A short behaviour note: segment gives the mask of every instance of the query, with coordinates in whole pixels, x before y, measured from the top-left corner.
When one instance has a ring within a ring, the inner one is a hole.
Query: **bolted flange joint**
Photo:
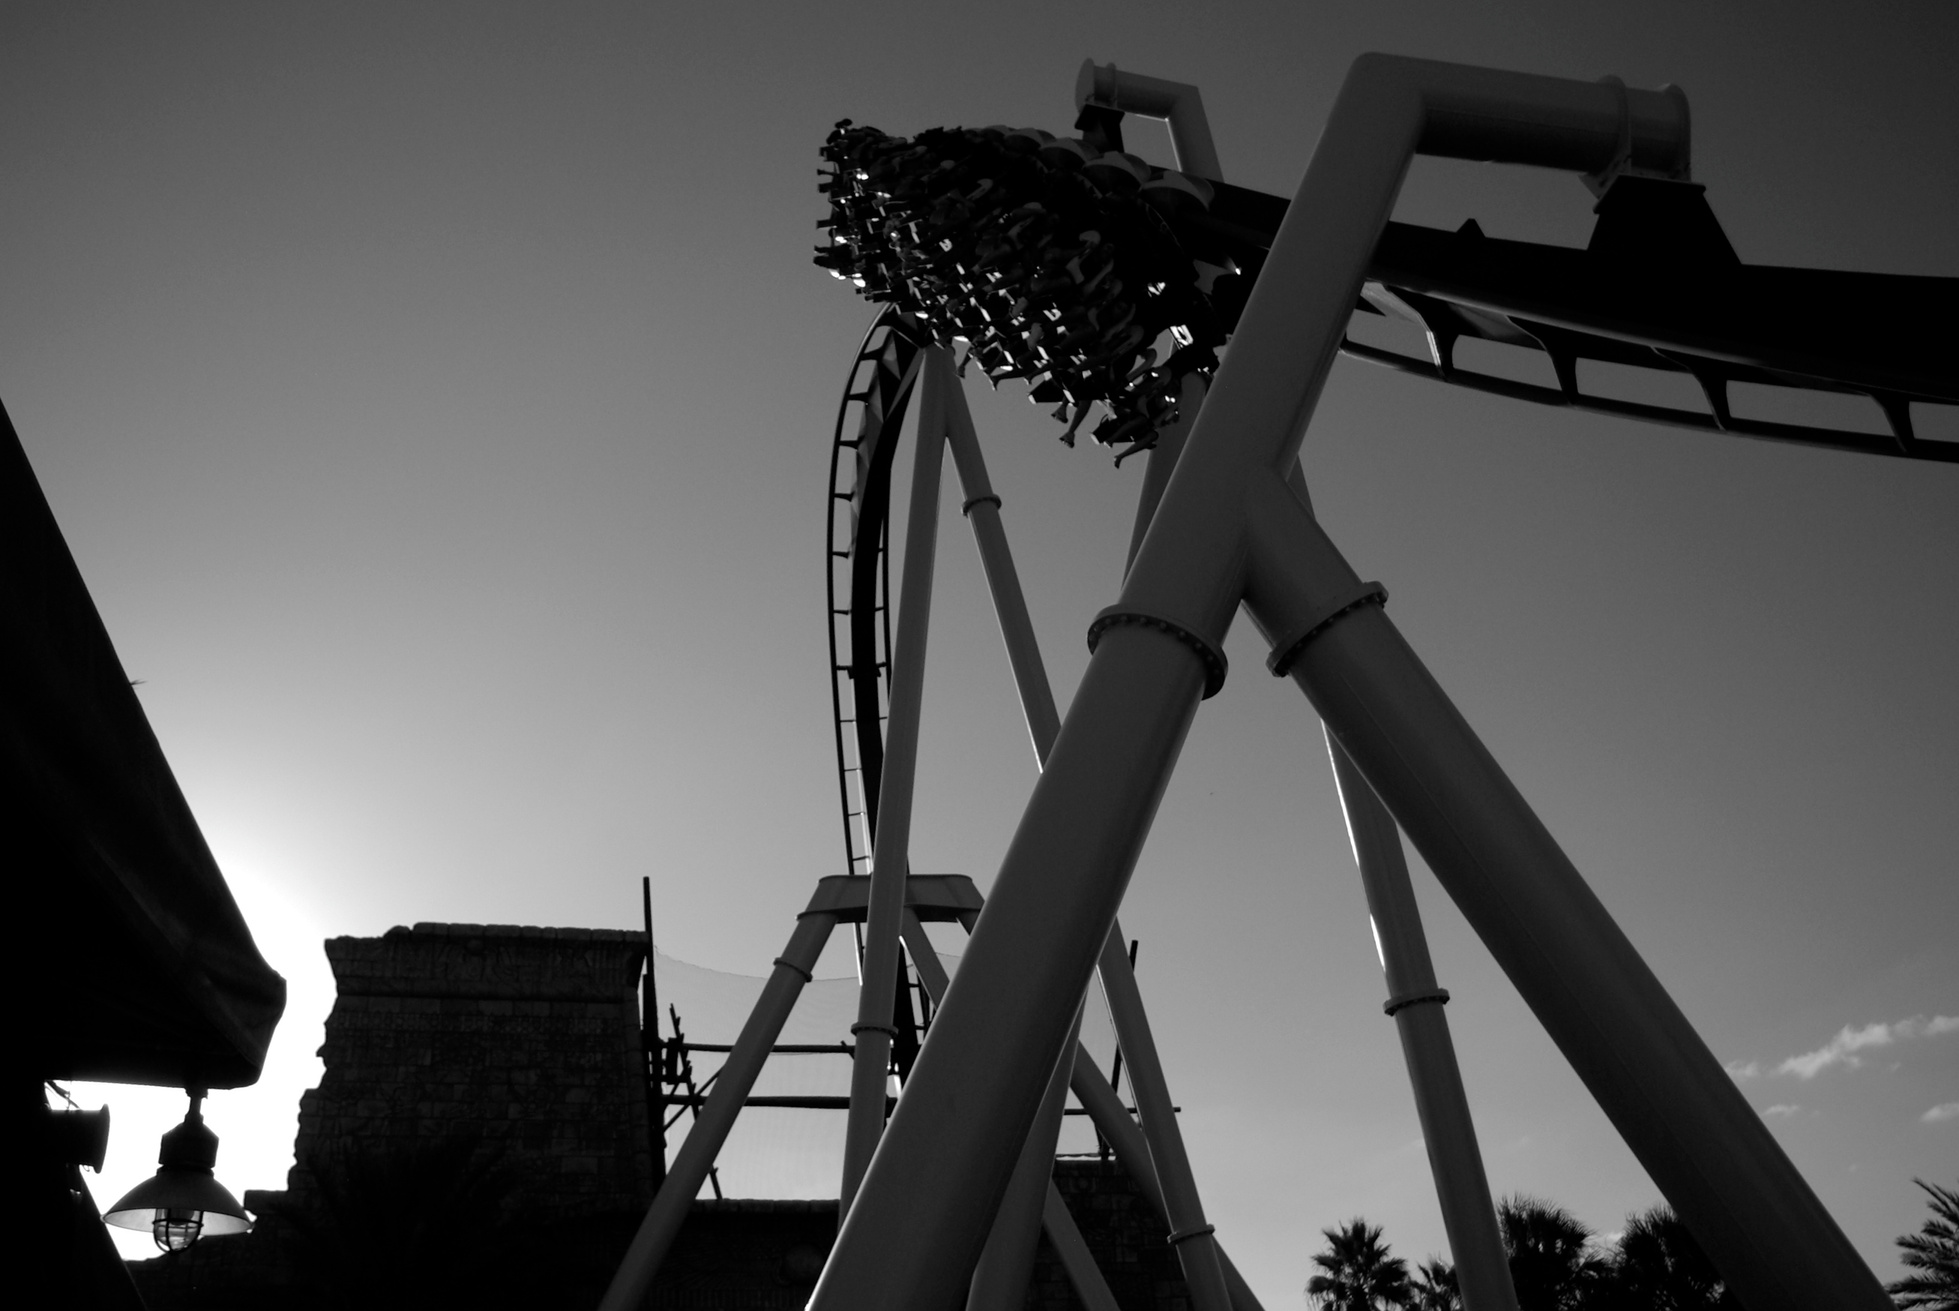
[[[1203,696],[1206,700],[1215,695],[1224,684],[1228,670],[1228,663],[1222,651],[1206,639],[1175,621],[1157,615],[1117,606],[1105,609],[1095,617],[1088,629],[1087,642],[1092,655],[1102,634],[1109,628],[1120,626],[1139,626],[1151,628],[1171,636],[1196,654],[1205,667],[1205,685]]]
[[[1388,593],[1380,582],[1366,582],[1336,596],[1274,642],[1267,666],[1275,677],[1285,677],[1306,645],[1340,618],[1367,604],[1385,605]]]
[[[1401,1010],[1423,1003],[1447,1004],[1451,998],[1447,989],[1437,988],[1432,990],[1395,995],[1382,1004],[1385,1015],[1391,1017]]]

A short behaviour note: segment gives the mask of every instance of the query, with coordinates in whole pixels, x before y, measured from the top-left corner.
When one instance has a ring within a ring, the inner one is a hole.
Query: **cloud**
[[[1776,1104],[1762,1109],[1761,1114],[1766,1118],[1787,1118],[1796,1115],[1802,1108],[1797,1104]]]
[[[1904,1041],[1942,1036],[1959,1031],[1959,1017],[1941,1016],[1916,1016],[1890,1023],[1873,1023],[1857,1028],[1846,1026],[1821,1048],[1783,1060],[1772,1072],[1779,1075],[1792,1075],[1805,1082],[1835,1064],[1855,1069],[1863,1064],[1859,1052]]]
[[[1760,1071],[1759,1063],[1755,1061],[1742,1062],[1738,1060],[1730,1062],[1724,1067],[1727,1073],[1738,1082],[1758,1077]]]
[[[1927,1110],[1920,1118],[1923,1123],[1937,1123],[1945,1121],[1959,1119],[1959,1101],[1940,1104]]]

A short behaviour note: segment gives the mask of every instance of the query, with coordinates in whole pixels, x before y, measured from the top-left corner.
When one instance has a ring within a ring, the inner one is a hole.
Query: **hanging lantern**
[[[183,1122],[162,1136],[157,1174],[126,1194],[103,1217],[107,1223],[134,1230],[150,1230],[159,1249],[167,1252],[183,1250],[205,1236],[247,1232],[252,1225],[240,1203],[213,1177],[218,1138],[203,1122],[199,1107],[205,1093],[192,1089],[190,1107]]]

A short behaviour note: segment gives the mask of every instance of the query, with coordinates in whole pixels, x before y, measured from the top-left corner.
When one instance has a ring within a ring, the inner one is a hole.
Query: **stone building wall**
[[[326,1024],[322,1083],[301,1097],[296,1155],[301,1160],[355,1146],[370,1150],[444,1137],[480,1138],[523,1175],[526,1207],[561,1217],[647,1205],[652,1176],[636,987],[645,956],[644,935],[626,931],[423,923],[376,938],[335,938],[325,943],[338,994]]]
[[[496,1258],[514,1278],[505,1291],[512,1305],[584,1311],[596,1298],[653,1191],[637,984],[645,957],[645,936],[630,931],[423,923],[374,938],[337,937],[324,944],[338,992],[325,1026],[322,1081],[301,1096],[294,1165],[285,1191],[247,1191],[243,1201],[258,1223],[250,1234],[206,1239],[185,1251],[129,1265],[151,1311],[293,1308],[309,1303],[303,1268],[309,1249],[297,1229],[327,1218],[346,1265],[400,1263],[424,1226],[442,1220],[416,1212],[456,1176],[441,1165],[444,1144],[475,1144],[474,1157],[495,1162],[500,1203],[519,1220],[492,1252],[470,1251],[468,1262]],[[353,1159],[364,1163],[364,1211],[380,1184],[414,1196],[382,1199],[381,1215],[352,1218],[374,1231],[351,1237],[309,1166]],[[472,1241],[452,1229],[434,1242],[451,1248]]]
[[[1169,1244],[1167,1226],[1121,1166],[1112,1161],[1061,1159],[1056,1162],[1053,1180],[1122,1311],[1189,1311],[1189,1296],[1179,1259]],[[1041,1243],[1025,1311],[1077,1311],[1081,1306],[1059,1261],[1045,1240]]]
[[[249,1191],[243,1201],[259,1222],[250,1234],[206,1239],[190,1249],[129,1267],[152,1311],[303,1311],[313,1305],[488,1311],[587,1311],[596,1304],[651,1199],[653,1177],[636,986],[645,953],[642,935],[622,931],[422,924],[374,938],[338,938],[325,944],[339,992],[326,1026],[322,1082],[301,1097],[296,1164],[284,1193]],[[697,1200],[645,1304],[646,1311],[801,1311],[837,1232],[835,1200]],[[1123,1311],[1188,1311],[1187,1292],[1161,1220],[1114,1163],[1062,1159],[1054,1178]],[[430,1208],[442,1146],[460,1141],[484,1146],[516,1186],[513,1212],[494,1224],[464,1220],[453,1202]],[[336,1291],[323,1299],[321,1250],[300,1231],[334,1209],[306,1165],[340,1156],[383,1163],[380,1175],[370,1174],[353,1231],[335,1229],[326,1256]],[[1080,1306],[1053,1252],[1042,1241],[1025,1311],[1073,1311]],[[355,1281],[372,1293],[348,1294]]]

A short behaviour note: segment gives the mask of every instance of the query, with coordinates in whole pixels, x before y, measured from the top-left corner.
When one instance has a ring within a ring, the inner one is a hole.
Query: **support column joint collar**
[[[1451,999],[1447,989],[1437,988],[1436,989],[1393,996],[1383,1003],[1383,1011],[1387,1016],[1392,1017],[1401,1010],[1424,1003],[1445,1004]]]
[[[1212,697],[1223,687],[1228,671],[1228,663],[1222,650],[1204,637],[1174,620],[1158,615],[1118,605],[1102,610],[1091,623],[1086,638],[1092,655],[1103,633],[1110,628],[1120,626],[1140,626],[1154,629],[1172,637],[1197,655],[1205,670],[1204,699]]]
[[[1389,593],[1380,582],[1363,582],[1332,597],[1274,642],[1266,665],[1275,677],[1285,677],[1307,644],[1341,618],[1367,604],[1385,605]]]

